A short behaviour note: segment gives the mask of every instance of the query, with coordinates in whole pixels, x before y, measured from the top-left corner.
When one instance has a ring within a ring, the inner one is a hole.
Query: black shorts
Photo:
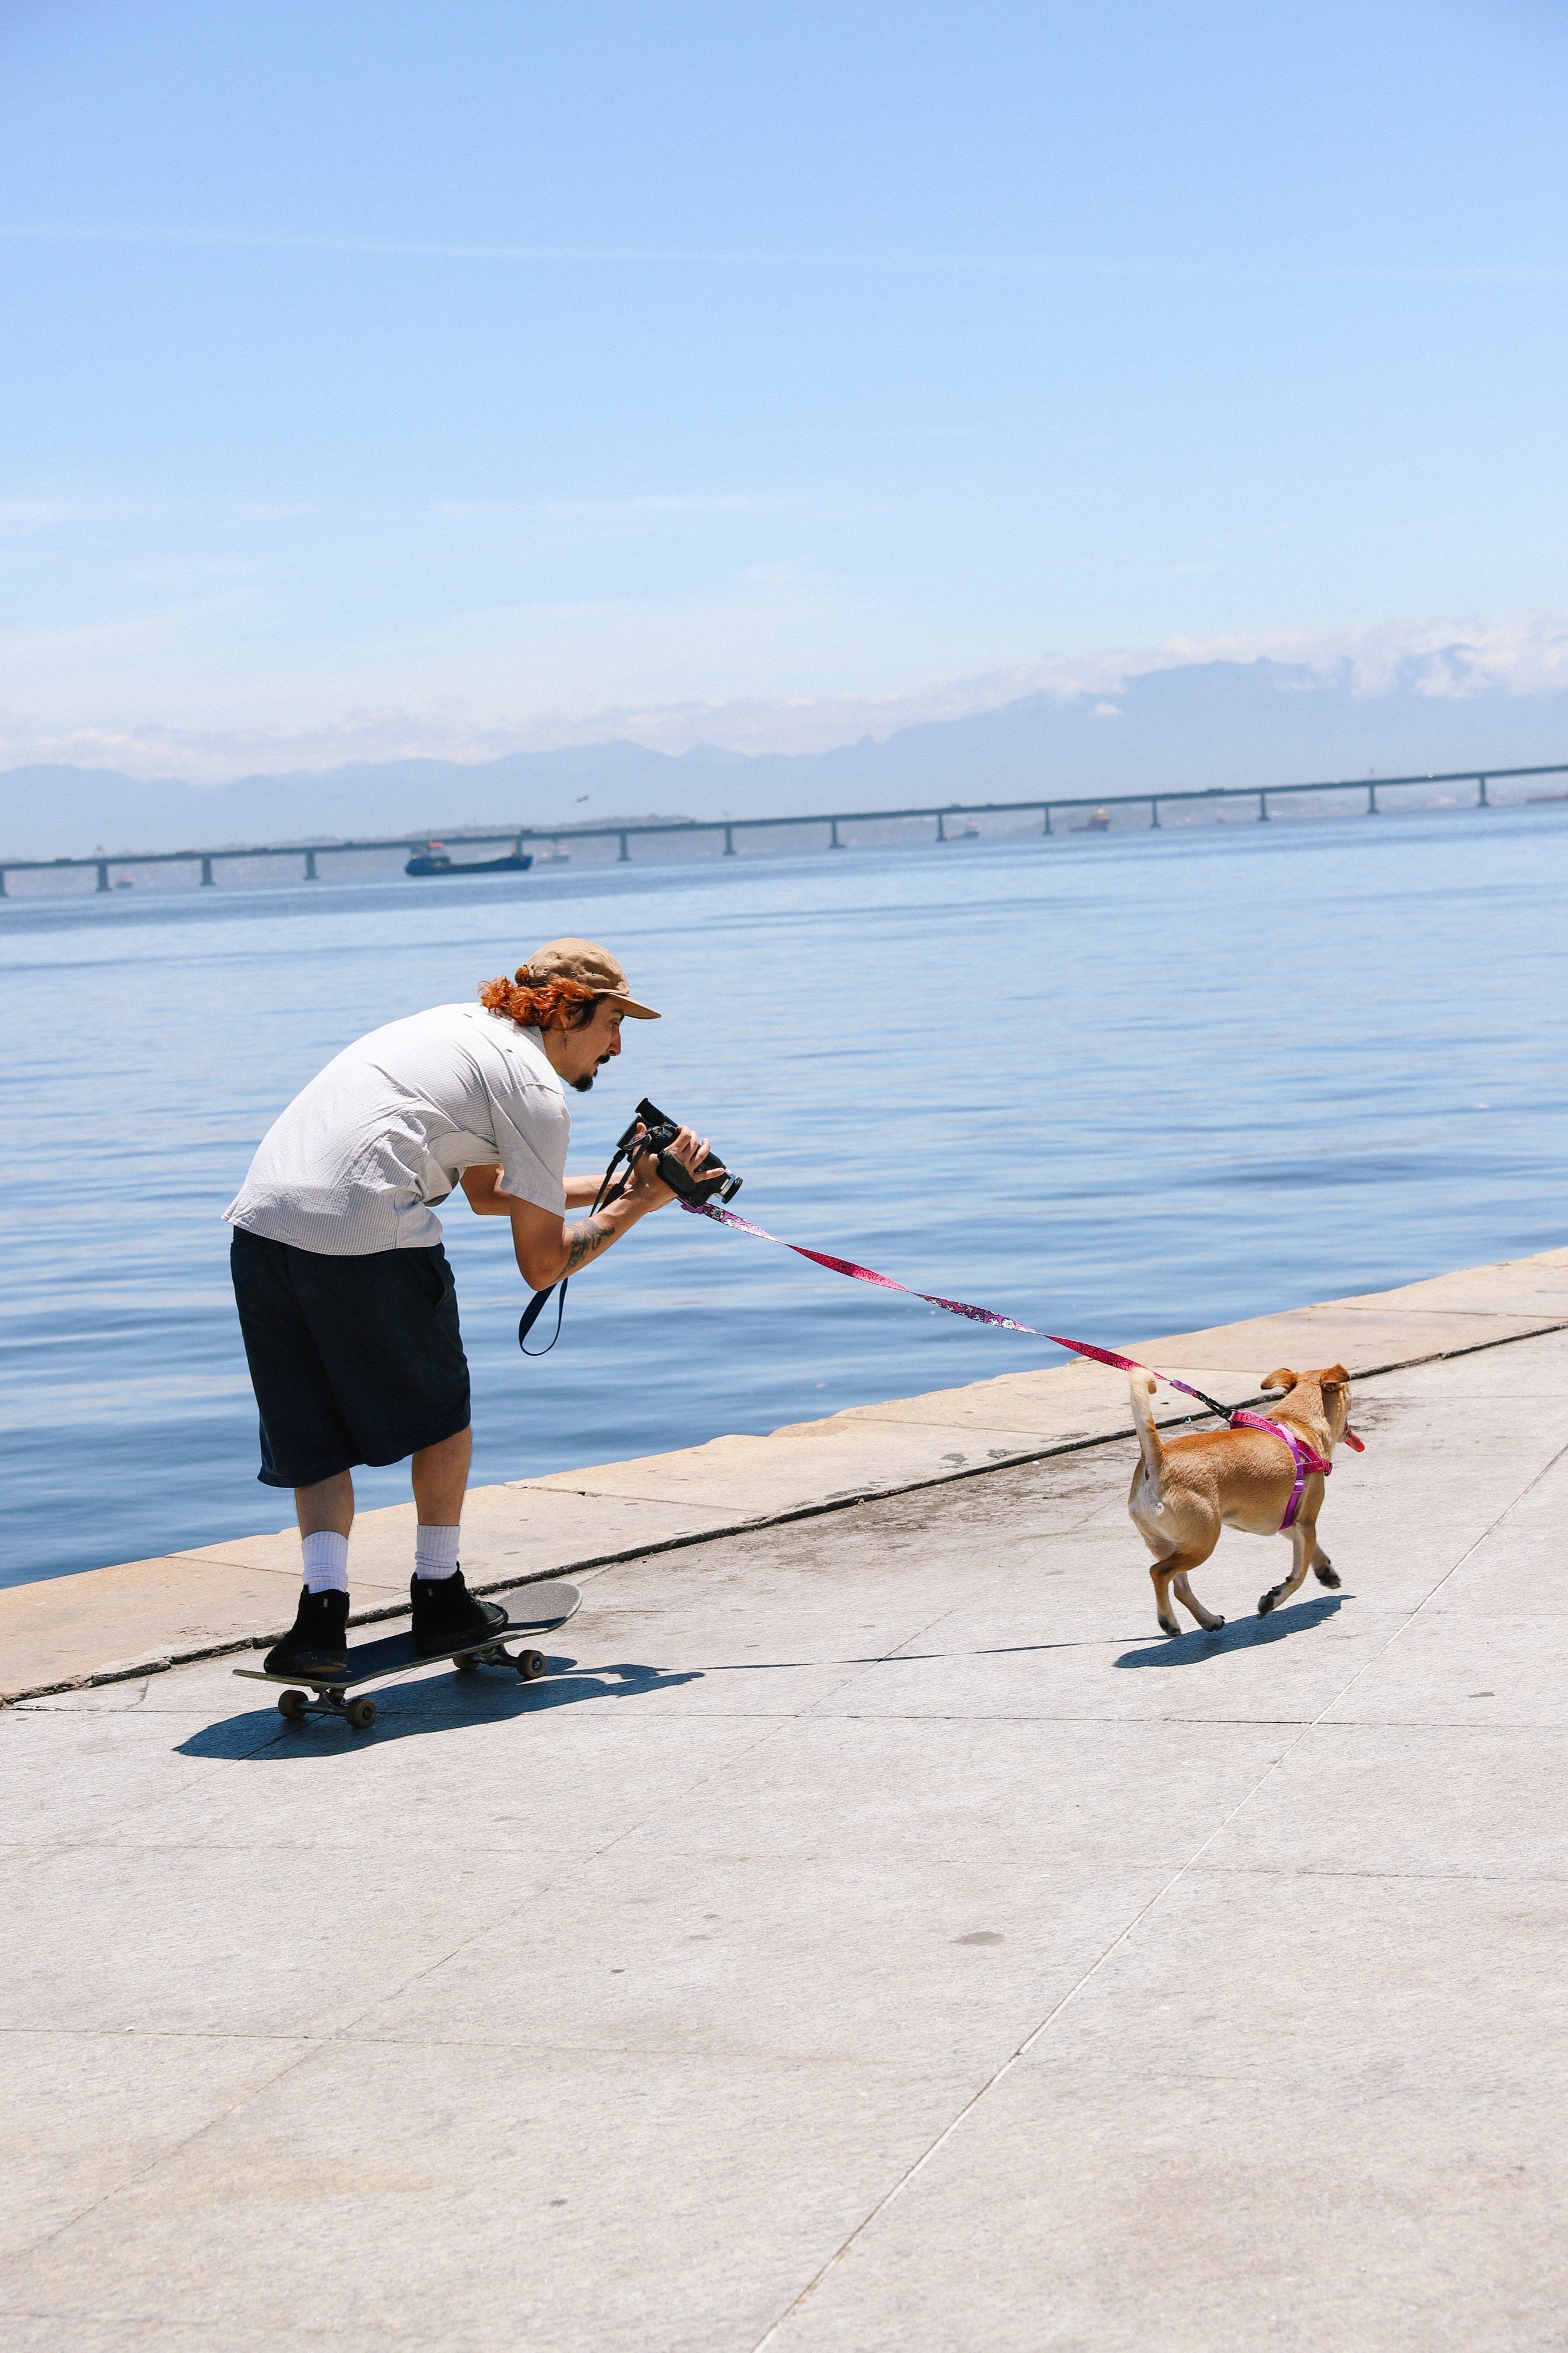
[[[310,1485],[358,1464],[387,1465],[468,1428],[470,1418],[469,1377],[460,1336],[454,1278],[441,1245],[349,1257],[312,1252],[236,1228],[231,1247],[231,1267],[246,1353],[260,1414],[261,1482],[280,1488]]]

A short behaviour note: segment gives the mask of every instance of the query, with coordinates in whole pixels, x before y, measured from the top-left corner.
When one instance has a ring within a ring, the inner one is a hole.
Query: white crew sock
[[[349,1592],[347,1571],[348,1537],[331,1531],[319,1531],[302,1536],[303,1578],[307,1589],[312,1593],[327,1590]]]
[[[458,1567],[459,1527],[420,1524],[416,1530],[415,1574],[425,1580],[445,1579],[455,1574]]]

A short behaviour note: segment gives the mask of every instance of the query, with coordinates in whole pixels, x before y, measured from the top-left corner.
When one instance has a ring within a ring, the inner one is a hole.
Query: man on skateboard
[[[458,1564],[459,1521],[471,1451],[469,1382],[451,1275],[433,1210],[459,1183],[477,1214],[510,1217],[518,1269],[536,1293],[592,1262],[639,1219],[675,1198],[651,1155],[639,1158],[621,1197],[576,1225],[565,1224],[565,1210],[592,1207],[598,1180],[564,1175],[571,1121],[564,1090],[588,1091],[598,1070],[621,1051],[621,1021],[660,1018],[632,997],[623,966],[601,945],[568,937],[544,946],[514,976],[486,984],[475,1003],[443,1006],[384,1026],[343,1050],[288,1106],[266,1134],[226,1218],[235,1229],[230,1258],[241,1327],[260,1417],[261,1482],[292,1489],[303,1548],[303,1587],[293,1628],[267,1655],[266,1672],[304,1679],[345,1672],[354,1464],[384,1465],[410,1456],[418,1524],[411,1589],[414,1647],[435,1657],[505,1620],[505,1612],[468,1592]],[[706,1142],[682,1127],[672,1155],[693,1171],[706,1155]]]

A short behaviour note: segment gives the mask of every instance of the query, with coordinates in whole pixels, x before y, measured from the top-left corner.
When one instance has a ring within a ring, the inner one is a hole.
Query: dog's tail
[[[1158,1388],[1154,1377],[1139,1367],[1129,1372],[1129,1382],[1131,1406],[1144,1471],[1152,1479],[1157,1478],[1164,1451],[1149,1402]]]

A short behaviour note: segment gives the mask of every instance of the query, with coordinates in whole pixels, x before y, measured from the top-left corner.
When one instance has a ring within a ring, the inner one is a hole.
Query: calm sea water
[[[270,1117],[345,1041],[393,1017],[459,997],[559,933],[605,939],[666,1019],[628,1029],[624,1057],[574,1109],[576,1167],[600,1167],[639,1094],[702,1126],[747,1182],[738,1206],[762,1224],[919,1284],[1110,1345],[1563,1244],[1568,1115],[1568,811],[1541,808],[808,856],[514,878],[9,903],[0,910],[7,1141],[0,1405],[6,1452],[3,1582],[20,1582],[284,1525],[286,1503],[256,1482],[255,1419],[227,1283],[225,1207]],[[514,1343],[521,1292],[504,1225],[473,1219],[458,1198],[446,1219],[475,1379],[476,1480],[491,1481],[664,1449],[1055,1360],[1042,1343],[965,1324],[668,1209],[575,1282],[557,1351],[528,1364]],[[401,1499],[405,1470],[362,1473],[364,1503]]]

